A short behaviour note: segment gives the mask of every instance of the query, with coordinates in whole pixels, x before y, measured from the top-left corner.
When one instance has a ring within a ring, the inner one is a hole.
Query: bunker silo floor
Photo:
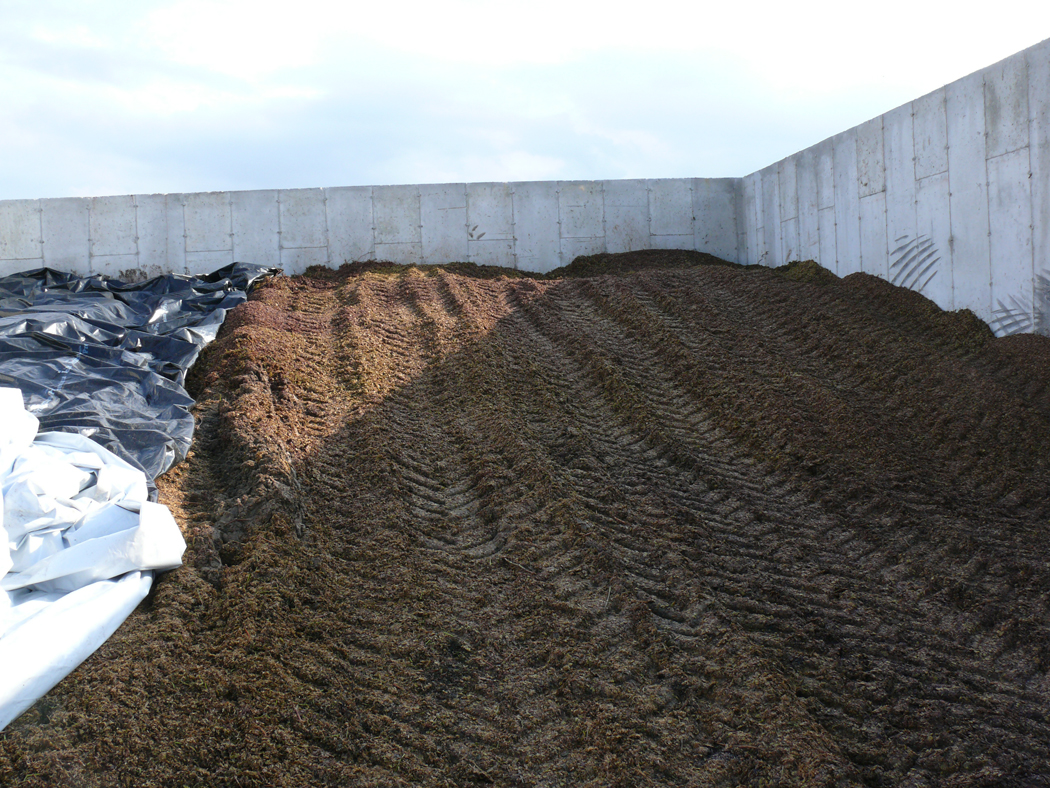
[[[945,313],[921,296],[860,273],[841,280],[809,263],[775,271],[730,266],[690,252],[651,252],[581,259],[554,278],[462,266],[402,269],[369,263],[270,281],[233,313],[192,374],[200,427],[193,455],[158,483],[190,543],[184,567],[161,578],[154,593],[95,655],[0,736],[0,780],[4,785],[155,786],[433,785],[437,786],[1050,785],[1050,339],[1028,335],[997,339],[970,313]]]

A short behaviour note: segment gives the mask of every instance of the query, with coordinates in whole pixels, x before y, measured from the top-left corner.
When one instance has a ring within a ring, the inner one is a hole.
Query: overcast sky
[[[156,2],[0,0],[0,199],[140,193],[464,181],[742,176],[1049,37],[1050,4],[999,0],[977,14],[944,2],[730,2],[532,0],[524,4],[454,0],[353,2],[238,0]]]

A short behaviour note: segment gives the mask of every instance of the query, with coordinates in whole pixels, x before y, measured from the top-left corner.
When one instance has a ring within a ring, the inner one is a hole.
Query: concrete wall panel
[[[737,233],[737,250],[734,262],[746,264],[749,258],[747,213],[745,208],[744,193],[744,179],[736,178],[733,182],[733,186],[735,213],[735,221]]]
[[[616,208],[640,211],[648,215],[649,198],[648,185],[644,179],[625,179],[602,181],[603,200],[606,211]]]
[[[887,251],[886,194],[883,192],[869,195],[859,200],[860,212],[861,265],[864,272],[886,279],[888,274]]]
[[[694,179],[692,187],[694,226],[694,249],[735,262],[740,258],[740,230],[737,200],[739,188],[737,179],[699,179]]]
[[[779,205],[779,168],[776,164],[759,171],[761,186],[761,200],[762,234],[760,241],[760,250],[759,263],[769,267],[774,267],[781,264],[781,227]]]
[[[859,197],[865,197],[885,191],[886,183],[883,142],[883,117],[879,116],[857,127],[857,164]]]
[[[282,249],[328,248],[327,229],[326,195],[323,189],[292,189],[279,191],[280,225],[280,244]]]
[[[169,271],[176,273],[182,273],[195,274],[200,272],[189,270],[186,255],[186,239],[184,201],[185,195],[181,194],[165,194],[165,214],[168,234],[167,239],[167,252]]]
[[[280,240],[280,215],[279,192],[275,190],[230,192],[234,248],[234,259],[239,262],[248,262],[263,265],[281,267]]]
[[[987,156],[993,157],[1028,146],[1029,133],[1028,82],[1025,52],[1021,52],[985,70],[984,90],[985,110],[985,119],[987,130]]]
[[[92,255],[91,260],[91,273],[114,277],[126,282],[134,282],[143,281],[150,277],[139,267],[138,254],[125,254],[123,255]]]
[[[692,248],[736,263],[739,257],[736,200],[737,189],[735,179],[698,179],[694,180],[692,189],[695,236]]]
[[[821,210],[835,206],[834,153],[834,145],[831,139],[824,141],[813,147],[816,159],[817,173],[818,207]]]
[[[824,268],[835,271],[835,261],[837,257],[835,215],[834,206],[820,210],[818,214],[819,244],[819,255],[815,258]]]
[[[948,171],[947,146],[946,91],[942,88],[912,102],[914,123],[915,167],[916,178],[923,178]]]
[[[912,289],[929,297],[944,309],[955,309],[954,298],[951,246],[951,226],[949,209],[949,181],[947,172],[916,181],[916,236],[895,253],[890,262],[890,282]]]
[[[798,220],[794,218],[781,223],[781,253],[780,260],[782,264],[801,259],[798,249],[799,235]]]
[[[695,236],[691,234],[689,235],[652,235],[650,239],[651,248],[668,250],[675,249],[691,249]]]
[[[651,220],[650,229],[652,236],[694,236],[692,206],[691,179],[654,179],[648,181],[650,214]]]
[[[1034,272],[1037,277],[1050,277],[1050,181],[1050,39],[1026,51],[1029,88],[1031,191],[1032,207]],[[1050,335],[1050,293],[1044,290],[1044,297],[1036,299],[1036,329]]]
[[[560,260],[562,265],[567,265],[578,256],[595,254],[606,251],[606,243],[604,225],[604,198],[602,181],[565,181],[559,183],[560,249]]]
[[[795,156],[778,163],[777,196],[780,205],[779,218],[780,216],[779,251],[778,264],[784,264],[799,259],[799,236],[797,170]]]
[[[472,183],[466,185],[467,207],[468,237],[470,241],[513,241],[514,236],[513,185],[508,183]]]
[[[229,194],[225,192],[185,194],[183,204],[184,208],[187,256],[192,252],[232,251],[232,227]]]
[[[606,250],[611,253],[627,252],[650,248],[649,220],[647,206],[634,209],[614,206],[606,208]]]
[[[991,229],[990,244],[992,278],[993,326],[1000,333],[1009,333],[1022,322],[1025,328],[1031,325],[1033,304],[1034,280],[1031,225],[1032,213],[1028,149],[1024,148],[988,160],[989,224]]]
[[[59,198],[41,200],[42,211],[43,253],[44,264],[48,267],[84,275],[90,275],[89,221],[89,200],[84,198]]]
[[[969,308],[985,321],[991,318],[991,279],[989,241],[987,179],[986,167],[983,75],[978,73],[947,86],[946,102],[948,119],[950,206],[952,221],[952,267],[956,308]]]
[[[759,220],[759,208],[761,201],[761,188],[760,177],[755,173],[744,178],[742,184],[741,191],[743,203],[742,212],[745,222],[747,256],[745,262],[751,266],[759,263],[761,252],[760,235],[762,231],[761,224]]]
[[[137,221],[135,201],[133,195],[122,196],[100,197],[91,198],[89,202],[89,228],[91,254],[100,256],[131,255],[137,254]]]
[[[817,159],[814,149],[808,149],[797,155],[796,173],[798,190],[799,246],[798,252],[801,259],[820,260],[820,246],[817,171]]]
[[[760,264],[765,252],[765,204],[766,200],[763,173],[759,171],[749,176],[754,179],[756,228],[756,264]]]
[[[374,241],[372,187],[343,187],[326,189],[329,245],[329,257],[332,265],[336,267],[348,262],[376,259]]]
[[[604,203],[602,183],[598,181],[566,181],[559,184],[559,205],[562,239],[591,239],[604,237]]]
[[[798,197],[796,163],[795,157],[791,157],[778,163],[778,185],[780,200],[780,207],[779,218],[781,222],[797,218],[798,214]]]
[[[400,244],[421,244],[419,186],[373,186],[373,203],[376,253],[378,259],[393,259],[381,256],[379,247]],[[421,258],[411,260],[419,264]]]
[[[422,264],[422,245],[420,241],[416,243],[375,243],[375,255],[377,260],[387,261],[404,265],[415,265]]]
[[[41,208],[37,200],[8,200],[0,202],[0,259],[7,261],[22,260],[42,260]]]
[[[168,238],[169,232],[167,216],[167,201],[164,194],[134,195],[137,216],[138,256],[138,267],[148,279],[173,270],[168,257]],[[184,266],[184,258],[178,257],[175,267],[181,270]]]
[[[515,268],[514,245],[513,240],[492,240],[485,239],[478,241],[472,240],[468,242],[468,249],[469,261],[481,265],[490,265],[511,268]]]
[[[309,266],[323,266],[330,267],[327,247],[302,247],[298,248],[281,248],[281,267],[286,274],[292,275],[304,273]]]
[[[469,254],[468,245],[466,184],[420,185],[420,201],[422,256],[425,263],[442,263],[467,261]]]
[[[205,274],[209,273],[234,262],[232,249],[231,251],[218,251],[186,252],[186,270],[193,274]]]
[[[552,182],[521,182],[513,184],[513,196],[516,268],[544,272],[551,270],[560,264],[559,196],[557,183]]]
[[[833,137],[835,193],[836,239],[837,259],[835,267],[836,273],[841,277],[861,270],[859,215],[859,203],[856,134],[854,129]],[[825,267],[832,268],[827,263]]]
[[[562,265],[569,265],[577,256],[598,254],[606,251],[604,236],[595,238],[562,238],[560,242],[560,257]]]
[[[42,259],[33,263],[27,264],[27,261],[23,259],[6,259],[0,258],[0,276],[6,276],[41,267],[42,263]]]
[[[898,108],[885,115],[883,124],[886,176],[887,247],[891,254],[898,247],[914,239],[916,235],[914,150],[912,109],[910,104]]]

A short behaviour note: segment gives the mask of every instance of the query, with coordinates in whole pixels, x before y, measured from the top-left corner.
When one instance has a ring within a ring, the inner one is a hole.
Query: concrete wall
[[[945,309],[971,308],[1000,335],[1028,331],[1050,334],[1050,39],[742,179],[739,204],[740,262],[780,265],[793,260],[813,259],[842,276],[861,270],[923,293]]]
[[[85,274],[100,273],[134,279],[166,272],[203,273],[237,260],[279,266],[292,275],[316,264],[336,266],[348,261],[380,259],[403,263],[473,262],[544,272],[572,261],[577,255],[654,248],[689,248],[736,260],[737,256],[736,179],[662,179],[640,180],[490,183],[360,187],[0,201],[0,275],[43,266]]]

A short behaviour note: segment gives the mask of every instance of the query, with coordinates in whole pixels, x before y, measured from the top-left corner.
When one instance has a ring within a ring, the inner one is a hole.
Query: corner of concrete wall
[[[1049,332],[1050,315],[1050,39],[743,178],[738,189],[738,221],[746,261],[770,266],[810,257],[841,276],[864,272],[922,293],[946,309],[971,309],[1000,335],[1026,331]]]

